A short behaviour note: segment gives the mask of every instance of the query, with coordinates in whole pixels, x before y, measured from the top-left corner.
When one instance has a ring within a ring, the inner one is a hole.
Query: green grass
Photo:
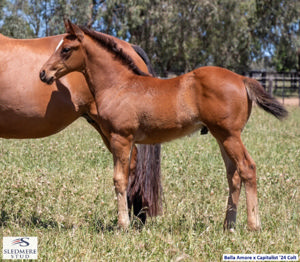
[[[1,236],[37,236],[39,243],[39,261],[221,261],[224,253],[285,253],[300,254],[300,108],[290,108],[290,117],[282,122],[254,107],[253,114],[243,133],[243,141],[257,164],[258,193],[262,228],[261,232],[248,232],[246,224],[246,210],[244,189],[241,195],[236,232],[232,234],[223,231],[223,223],[228,192],[228,188],[224,167],[217,144],[211,135],[202,136],[196,135],[162,145],[162,172],[164,192],[164,215],[147,221],[146,227],[141,228],[135,218],[127,232],[118,229],[116,203],[112,180],[112,160],[98,134],[81,119],[61,133],[44,139],[34,140],[0,140],[0,168],[1,172],[0,189],[0,228]]]

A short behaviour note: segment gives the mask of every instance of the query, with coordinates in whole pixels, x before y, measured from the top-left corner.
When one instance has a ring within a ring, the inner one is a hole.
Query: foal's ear
[[[66,20],[64,20],[66,31],[69,34],[76,36],[79,41],[82,41],[84,37],[84,34],[82,30],[76,25],[71,23],[71,22],[68,18],[67,22]]]
[[[68,32],[69,28],[69,26],[68,21],[70,20],[65,18],[63,19],[66,32]]]

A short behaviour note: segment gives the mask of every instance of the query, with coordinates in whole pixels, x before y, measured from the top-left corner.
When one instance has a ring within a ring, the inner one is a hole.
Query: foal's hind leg
[[[237,211],[239,199],[241,188],[241,178],[238,173],[237,170],[235,162],[232,160],[230,158],[226,152],[222,144],[219,144],[224,162],[226,167],[227,177],[229,188],[229,194],[227,207],[225,220],[224,223],[224,230],[228,230],[233,231],[235,227],[236,221]]]
[[[240,134],[236,134],[234,135],[230,135],[221,141],[221,145],[228,156],[236,165],[236,169],[233,174],[231,182],[229,178],[229,184],[232,188],[230,189],[233,193],[231,197],[233,201],[239,200],[237,196],[239,193],[238,184],[240,184],[238,177],[239,176],[245,185],[247,209],[248,226],[250,230],[260,230],[260,221],[258,211],[257,189],[256,176],[256,166],[253,160],[247,151],[240,138]],[[227,211],[226,217],[230,215],[230,212]],[[229,217],[227,223],[231,222]],[[230,170],[229,175],[234,170]],[[230,163],[229,168],[233,165]],[[237,206],[237,202],[233,204]]]

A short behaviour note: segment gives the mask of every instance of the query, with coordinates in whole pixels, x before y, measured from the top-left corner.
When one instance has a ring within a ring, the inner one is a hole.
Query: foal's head
[[[73,24],[69,20],[64,22],[65,24],[67,35],[61,40],[52,56],[48,60],[43,66],[40,71],[40,79],[48,84],[52,84],[55,80],[73,71],[83,71],[85,62],[85,54],[82,47],[81,43],[84,37],[84,34],[79,27]]]

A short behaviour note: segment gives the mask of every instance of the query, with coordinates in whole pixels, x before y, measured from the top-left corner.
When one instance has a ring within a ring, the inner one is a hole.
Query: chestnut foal
[[[68,21],[66,28],[68,34],[63,40],[61,45],[41,69],[41,79],[45,82],[51,82],[73,71],[78,71],[83,73],[96,102],[101,128],[109,146],[114,162],[114,181],[118,204],[118,222],[120,226],[126,228],[129,224],[129,219],[126,201],[126,191],[128,180],[128,174],[132,149],[136,143],[145,144],[161,143],[185,136],[206,126],[218,142],[225,163],[230,190],[224,228],[233,229],[235,224],[238,203],[242,181],[245,185],[247,208],[248,226],[250,230],[257,230],[261,228],[258,209],[256,174],[256,165],[243,144],[241,138],[241,133],[251,113],[252,102],[256,102],[263,109],[280,119],[286,116],[287,112],[282,105],[267,93],[257,81],[234,73],[226,69],[215,67],[202,67],[173,79],[164,80],[152,77],[138,69],[134,62],[125,54],[120,46],[103,35],[88,29],[81,28]]]

